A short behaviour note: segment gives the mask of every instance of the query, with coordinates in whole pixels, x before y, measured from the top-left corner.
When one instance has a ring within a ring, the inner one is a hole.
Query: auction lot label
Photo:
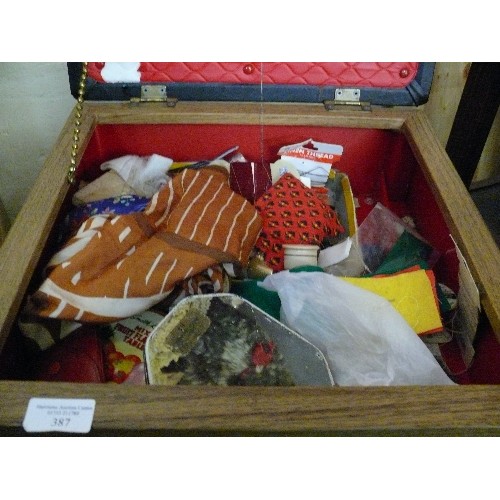
[[[39,432],[87,433],[91,430],[95,407],[95,400],[91,399],[68,399],[46,398],[31,398],[29,402],[23,422],[23,427],[25,431],[30,433]]]

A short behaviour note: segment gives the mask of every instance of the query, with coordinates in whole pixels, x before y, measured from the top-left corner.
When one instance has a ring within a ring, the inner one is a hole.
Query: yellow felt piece
[[[387,299],[404,318],[417,334],[427,334],[442,330],[443,327],[439,310],[436,292],[434,274],[426,269],[381,276],[358,278],[346,277],[342,279],[354,285],[377,294]]]

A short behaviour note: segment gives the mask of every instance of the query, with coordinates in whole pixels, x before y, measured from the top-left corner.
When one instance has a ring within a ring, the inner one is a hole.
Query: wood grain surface
[[[229,102],[225,103],[215,102],[180,102],[174,107],[169,107],[164,104],[152,103],[143,103],[137,104],[109,102],[105,103],[86,103],[85,113],[94,114],[99,124],[142,124],[146,123],[155,124],[177,123],[200,124],[228,124],[304,125],[352,127],[390,129],[399,129],[411,110],[401,108],[397,110],[385,108],[378,108],[370,112],[359,111],[354,109],[327,111],[322,104],[308,104],[294,103],[288,104],[251,102],[247,103]]]
[[[22,424],[30,397],[95,399],[96,403],[91,435],[283,435],[500,435],[500,388],[491,386],[350,388],[207,387],[119,386],[112,384],[79,384],[27,382],[18,382],[14,392],[10,382],[0,382],[0,435],[25,435]]]
[[[417,159],[420,164],[452,235],[466,259],[474,279],[479,289],[481,302],[496,334],[500,341],[500,250],[484,222],[477,208],[451,162],[444,149],[434,135],[427,118],[424,113],[414,113],[405,122],[403,130]]]
[[[62,130],[56,144],[46,160],[36,181],[0,249],[0,352],[3,347],[11,328],[32,275],[69,187],[66,178],[69,165],[74,125],[71,115]],[[87,113],[82,121],[80,136],[80,150],[84,151],[96,122],[94,115]]]

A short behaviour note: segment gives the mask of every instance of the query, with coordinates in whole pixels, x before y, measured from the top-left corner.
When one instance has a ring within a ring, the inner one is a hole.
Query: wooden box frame
[[[470,435],[500,435],[500,387],[491,385],[454,386],[450,387],[286,388],[119,386],[107,384],[79,384],[2,380],[0,384],[0,435],[25,435],[22,423],[30,397],[91,398],[97,400],[91,435]],[[373,128],[395,130],[404,134],[430,186],[452,235],[468,262],[480,292],[482,306],[496,335],[500,338],[500,288],[499,284],[500,252],[422,110],[374,108],[370,111],[335,109],[327,112],[322,104],[179,102],[174,109],[162,103],[106,103],[86,103],[80,134],[80,155],[85,149],[96,126],[102,124],[167,124],[171,123],[204,124],[306,125],[328,127]],[[69,117],[34,186],[0,250],[0,349],[5,344],[51,229],[69,189],[66,177],[73,137],[73,118]]]

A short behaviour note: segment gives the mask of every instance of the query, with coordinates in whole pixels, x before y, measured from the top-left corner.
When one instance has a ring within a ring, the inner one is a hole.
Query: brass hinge
[[[357,107],[365,111],[371,111],[371,106],[370,102],[360,100],[361,94],[360,89],[348,89],[344,88],[342,89],[335,89],[335,96],[334,100],[325,100],[324,105],[326,110],[330,111],[339,106],[350,106]]]
[[[135,104],[143,102],[162,102],[166,103],[170,107],[175,107],[178,100],[177,98],[167,96],[167,91],[165,85],[141,85],[141,97],[134,97],[130,99],[131,103]]]

